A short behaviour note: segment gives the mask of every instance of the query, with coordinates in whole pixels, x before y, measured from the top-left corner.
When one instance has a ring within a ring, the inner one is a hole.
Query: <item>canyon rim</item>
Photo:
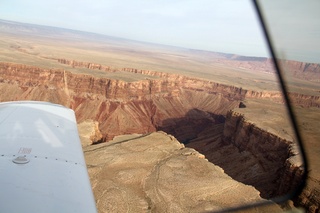
[[[186,211],[208,211],[219,210],[246,202],[253,202],[280,196],[292,191],[302,181],[303,167],[290,123],[286,115],[282,94],[275,79],[272,61],[266,58],[256,58],[220,53],[182,49],[102,37],[98,35],[88,35],[70,30],[66,36],[63,30],[32,26],[37,35],[22,30],[23,24],[1,21],[2,36],[0,41],[4,52],[0,58],[0,101],[31,100],[47,101],[67,106],[75,111],[98,209],[102,212],[115,210],[116,203],[126,202],[128,206],[121,206],[117,211]],[[289,96],[298,113],[309,111],[309,118],[298,122],[308,132],[306,148],[313,148],[308,153],[312,165],[308,186],[302,194],[294,199],[295,205],[304,207],[311,212],[319,211],[319,188],[320,172],[318,168],[319,152],[317,123],[312,118],[319,118],[320,98],[318,84],[320,77],[320,64],[291,61],[283,61],[284,66],[289,67],[294,86],[290,90]],[[218,185],[226,188],[223,196],[215,200],[216,194],[212,194]],[[179,201],[175,200],[175,194],[170,188],[179,194]],[[82,39],[77,42],[72,39],[76,35]],[[234,202],[225,204],[227,198],[232,198]],[[197,178],[206,184],[201,185]],[[104,42],[96,42],[97,38]],[[177,184],[183,181],[187,184]]]

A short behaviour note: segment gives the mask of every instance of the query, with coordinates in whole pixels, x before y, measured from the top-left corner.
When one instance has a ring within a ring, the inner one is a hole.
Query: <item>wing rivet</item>
[[[31,160],[28,159],[24,156],[19,156],[15,158],[12,160],[12,161],[17,164],[25,164],[29,162]]]

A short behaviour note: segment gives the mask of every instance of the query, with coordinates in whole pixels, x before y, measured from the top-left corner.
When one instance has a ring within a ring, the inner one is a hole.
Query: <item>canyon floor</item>
[[[256,58],[152,44],[63,29],[0,21],[0,46],[2,53],[0,57],[0,101],[27,100],[49,101],[70,107],[76,112],[80,135],[99,212],[111,211],[194,212],[220,210],[249,202],[262,201],[290,192],[301,175],[302,163],[295,145],[295,135],[289,120],[271,60],[266,58]],[[291,99],[309,161],[309,175],[307,187],[295,201],[295,205],[302,206],[311,212],[319,211],[320,173],[320,133],[318,126],[320,115],[320,65],[293,61],[282,61],[286,74]],[[268,209],[252,209],[252,211],[280,211],[276,205]]]

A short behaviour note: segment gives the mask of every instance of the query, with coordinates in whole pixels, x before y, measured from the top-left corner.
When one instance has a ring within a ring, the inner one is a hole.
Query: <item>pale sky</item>
[[[36,24],[74,29],[141,41],[205,50],[252,56],[268,56],[268,52],[265,45],[264,38],[259,25],[256,14],[250,0],[76,0],[0,0],[0,19]]]
[[[271,26],[269,30],[272,35],[274,45],[279,56],[290,59],[311,62],[320,63],[320,0],[261,0],[261,5],[264,9],[264,13],[266,20]]]

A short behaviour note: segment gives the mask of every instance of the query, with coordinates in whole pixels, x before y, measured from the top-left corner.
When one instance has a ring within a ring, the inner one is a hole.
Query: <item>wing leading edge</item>
[[[95,203],[78,134],[75,116],[72,110],[62,106],[45,102],[22,101],[20,102],[8,102],[0,103],[0,184],[1,188],[0,197],[0,212],[96,212]]]

